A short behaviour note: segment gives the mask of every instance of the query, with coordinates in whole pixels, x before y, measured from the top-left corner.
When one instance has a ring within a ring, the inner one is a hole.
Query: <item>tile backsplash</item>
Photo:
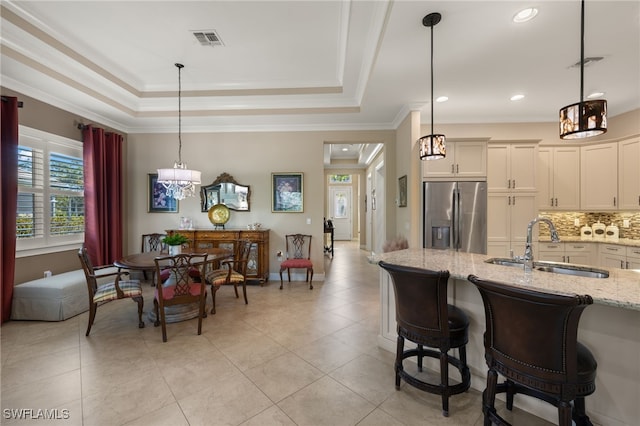
[[[619,228],[619,238],[637,239],[640,240],[640,212],[635,211],[631,212],[548,212],[540,211],[539,215],[549,219],[553,222],[560,236],[580,236],[580,228],[586,224],[590,226],[599,221],[607,226],[613,223]],[[540,237],[550,237],[548,226],[539,226],[539,233]],[[624,219],[629,220],[630,224],[629,228],[623,228],[623,221]],[[580,224],[578,227],[574,225],[575,219],[579,220]]]

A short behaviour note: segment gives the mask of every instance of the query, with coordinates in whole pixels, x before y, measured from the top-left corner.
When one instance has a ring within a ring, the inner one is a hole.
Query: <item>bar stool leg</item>
[[[400,372],[403,368],[402,366],[404,347],[404,338],[400,334],[397,338],[397,347],[395,365],[395,386],[396,390],[400,390],[400,383],[401,379]]]
[[[559,421],[559,426],[572,426],[571,411],[572,411],[571,406],[569,402],[564,402],[564,401],[559,403],[558,407]]]
[[[446,389],[448,386],[448,365],[449,367],[448,354],[445,352],[441,352],[440,357],[441,384],[441,386]],[[442,406],[443,410],[442,413],[444,417],[448,417],[449,413],[449,403],[448,405],[449,394],[448,390],[445,390],[442,395]]]
[[[491,426],[491,421],[490,417],[491,413],[495,413],[495,398],[497,387],[497,378],[498,376],[496,371],[490,369],[487,374],[487,387],[483,394],[484,405],[483,409],[484,415],[484,426]]]

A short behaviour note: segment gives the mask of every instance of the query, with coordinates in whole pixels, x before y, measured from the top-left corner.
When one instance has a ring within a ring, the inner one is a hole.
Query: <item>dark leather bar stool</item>
[[[594,301],[587,295],[561,295],[544,293],[487,280],[471,275],[467,279],[477,286],[483,299],[486,318],[486,329],[484,337],[485,357],[488,367],[487,387],[483,395],[484,426],[489,426],[493,422],[502,425],[510,425],[495,412],[495,393],[506,392],[508,411],[513,408],[514,395],[519,393],[535,397],[557,406],[560,426],[570,426],[573,419],[578,426],[592,424],[585,412],[585,397],[595,392],[595,381],[597,364],[591,352],[577,341],[579,319],[584,309]],[[506,378],[503,383],[497,384],[498,373]]]
[[[449,271],[433,271],[390,264],[382,261],[378,264],[391,275],[395,295],[397,330],[397,348],[395,364],[395,389],[400,389],[401,377],[407,383],[426,392],[442,395],[443,416],[449,416],[449,396],[466,392],[470,386],[470,374],[466,359],[466,345],[468,341],[469,319],[464,311],[447,303],[447,284],[449,276]],[[436,384],[429,383],[409,374],[403,367],[403,360],[412,357],[416,357],[419,373],[422,369],[424,356],[440,359],[440,383]],[[454,384],[449,384],[449,363],[460,371],[461,382]],[[405,339],[417,344],[417,348],[404,350]],[[452,357],[448,352],[453,348],[458,348],[459,358]],[[436,350],[425,349],[425,346]]]

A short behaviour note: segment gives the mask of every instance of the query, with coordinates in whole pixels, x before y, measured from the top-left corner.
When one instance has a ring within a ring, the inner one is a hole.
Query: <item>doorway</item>
[[[351,240],[353,236],[353,206],[352,188],[348,186],[342,186],[330,186],[329,189],[330,211],[331,212],[330,217],[333,222],[334,228],[334,240]]]

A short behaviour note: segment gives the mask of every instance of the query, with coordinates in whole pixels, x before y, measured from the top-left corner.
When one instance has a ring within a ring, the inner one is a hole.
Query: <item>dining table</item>
[[[129,254],[113,262],[114,266],[124,269],[133,270],[148,270],[156,268],[155,259],[159,257],[169,256],[168,252],[152,251],[144,252]],[[183,321],[198,317],[199,313],[199,307],[197,303],[191,304],[169,306],[165,307],[165,322],[170,323]],[[227,249],[218,247],[196,248],[184,248],[180,249],[182,254],[208,254],[206,262],[214,267],[222,260],[233,257],[233,252]],[[152,322],[156,323],[156,315],[154,309],[149,309],[148,318]]]

